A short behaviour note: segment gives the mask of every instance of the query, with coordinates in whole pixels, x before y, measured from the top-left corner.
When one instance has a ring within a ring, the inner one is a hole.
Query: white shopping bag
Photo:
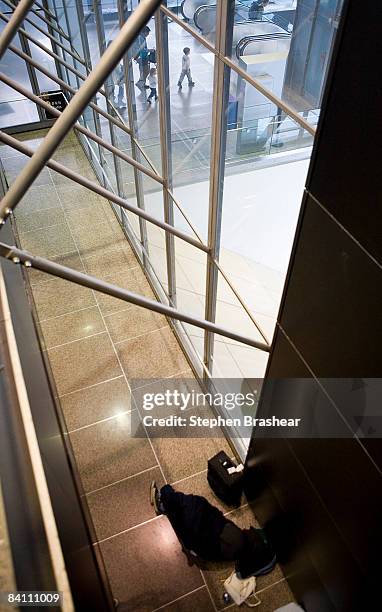
[[[224,585],[225,590],[229,595],[236,605],[240,605],[243,603],[250,607],[254,607],[260,604],[261,602],[255,594],[256,584],[256,579],[254,576],[244,579],[240,579],[234,570],[231,575],[225,580]],[[256,602],[249,602],[248,598],[252,596],[256,598]]]

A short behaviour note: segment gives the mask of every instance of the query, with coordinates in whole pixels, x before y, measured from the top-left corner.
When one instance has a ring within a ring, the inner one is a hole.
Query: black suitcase
[[[227,473],[228,468],[236,466],[224,451],[221,451],[212,458],[208,460],[208,464],[207,479],[210,486],[218,498],[230,506],[239,506],[242,493],[243,483],[243,472],[235,472],[232,474]]]

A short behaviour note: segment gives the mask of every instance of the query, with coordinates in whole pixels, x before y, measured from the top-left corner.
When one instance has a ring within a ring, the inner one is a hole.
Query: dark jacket
[[[168,517],[174,530],[186,549],[194,551],[197,555],[206,560],[221,559],[221,548],[220,535],[226,524],[230,522],[224,516],[222,512],[210,504],[205,498],[195,495],[187,495],[175,491],[170,485],[166,485],[161,490],[161,499]]]

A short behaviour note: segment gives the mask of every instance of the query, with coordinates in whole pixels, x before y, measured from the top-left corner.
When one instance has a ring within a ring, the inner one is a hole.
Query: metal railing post
[[[172,181],[172,156],[171,125],[169,83],[168,26],[167,17],[158,9],[155,15],[156,46],[158,73],[159,116],[162,171],[162,175],[164,179],[163,194],[164,217],[167,223],[174,226],[174,212],[173,201],[169,194],[169,189],[171,192],[173,188]],[[176,280],[175,247],[174,235],[166,233],[166,254],[168,285],[168,294],[171,303],[176,307]],[[167,0],[163,3],[167,5]]]
[[[138,134],[134,85],[134,79],[132,63],[132,54],[130,48],[123,57],[123,63],[125,82],[128,117],[131,131],[131,141],[132,157],[139,162],[141,161],[141,153],[139,148],[136,143],[136,139]],[[142,259],[145,270],[148,264],[146,253],[149,253],[149,248],[147,236],[147,229],[145,219],[139,218],[140,240],[142,247]],[[141,174],[137,169],[134,169],[134,183],[137,202],[137,206],[145,211],[143,182]],[[117,0],[119,23],[121,29],[128,18],[127,11],[127,4],[125,0]]]
[[[103,55],[107,47],[106,42],[102,11],[102,4],[100,0],[93,0],[93,6],[98,43],[100,55],[101,57]],[[117,190],[118,194],[122,197],[124,197],[123,185],[121,179],[121,166],[119,158],[113,153],[113,161],[116,178]],[[116,141],[115,132],[113,124],[109,121],[108,123],[111,142],[115,148],[117,143]],[[106,95],[106,107],[109,114],[113,112],[108,95],[110,94],[105,82],[104,87]],[[101,162],[103,167],[105,164]]]
[[[208,244],[210,251],[207,260],[206,289],[205,318],[211,321],[215,321],[217,296],[218,276],[219,272],[213,260],[219,260],[224,179],[228,107],[230,71],[221,61],[219,57],[215,55],[214,64],[213,98],[212,117],[211,143],[210,181],[208,235]],[[216,17],[216,45],[219,52],[225,54],[232,44],[234,5],[234,0],[222,0],[217,4]],[[212,372],[212,361],[214,338],[212,332],[206,331],[204,342],[204,362],[207,370]]]

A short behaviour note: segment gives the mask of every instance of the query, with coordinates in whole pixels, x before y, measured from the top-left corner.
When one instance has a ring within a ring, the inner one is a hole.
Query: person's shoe
[[[156,515],[160,515],[164,513],[163,512],[161,506],[160,497],[160,493],[157,486],[155,481],[154,480],[151,482],[150,489],[150,502],[151,504],[154,508]]]
[[[151,105],[151,101],[149,98],[147,101],[149,105]]]
[[[191,87],[195,86],[195,82],[189,82],[189,87]]]
[[[180,83],[178,83],[178,87],[181,91],[182,87],[182,84]]]
[[[159,100],[158,99],[158,96],[155,96],[155,101]]]

